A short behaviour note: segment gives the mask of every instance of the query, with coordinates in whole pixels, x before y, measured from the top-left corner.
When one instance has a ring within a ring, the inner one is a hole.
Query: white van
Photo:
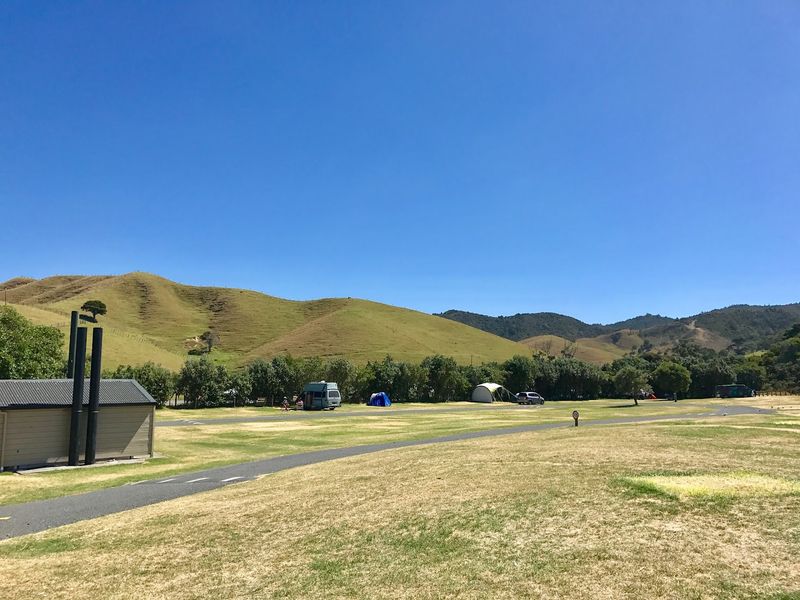
[[[306,384],[301,395],[304,410],[333,410],[341,405],[341,397],[337,383],[323,382],[313,382]]]

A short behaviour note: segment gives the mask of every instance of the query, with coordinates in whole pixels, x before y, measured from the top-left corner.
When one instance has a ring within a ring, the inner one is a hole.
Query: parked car
[[[544,399],[541,395],[536,392],[521,392],[516,395],[517,403],[520,404],[532,405],[533,404],[544,404]]]

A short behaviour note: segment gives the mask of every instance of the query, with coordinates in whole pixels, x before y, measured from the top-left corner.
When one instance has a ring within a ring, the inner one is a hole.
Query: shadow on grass
[[[601,408],[610,409],[631,408],[641,406],[634,403],[629,403],[631,404],[613,405],[609,405],[601,407]]]

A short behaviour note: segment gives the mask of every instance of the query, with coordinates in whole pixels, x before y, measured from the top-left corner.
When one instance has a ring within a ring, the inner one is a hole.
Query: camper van
[[[725,385],[719,385],[715,386],[715,397],[722,398],[738,398],[755,396],[755,391],[751,388],[742,384],[729,384]]]
[[[322,410],[326,409],[333,410],[341,405],[341,398],[337,383],[323,382],[313,382],[306,384],[300,397],[303,401],[303,410]]]

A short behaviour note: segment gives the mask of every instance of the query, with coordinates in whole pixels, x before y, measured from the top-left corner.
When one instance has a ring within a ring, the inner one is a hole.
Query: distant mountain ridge
[[[668,347],[682,340],[690,340],[702,346],[720,350],[729,348],[747,351],[762,349],[768,346],[784,331],[800,320],[800,303],[760,306],[750,305],[735,305],[681,318],[676,318],[647,314],[611,324],[588,324],[569,316],[549,312],[529,313],[495,317],[457,310],[449,310],[439,315],[530,346],[538,349],[571,346],[578,350],[577,356],[587,349],[590,339],[596,355],[602,345],[611,353],[606,358],[618,353],[607,344],[620,348],[620,342],[624,343],[627,352],[632,348],[631,335],[635,334],[640,340],[639,347],[645,344],[656,349]],[[600,362],[598,357],[592,362]]]
[[[569,316],[548,312],[520,314],[509,316],[494,317],[465,311],[451,310],[436,315],[466,324],[514,341],[520,341],[535,335],[555,335],[572,340],[584,337],[593,337],[606,332],[606,326],[588,324]]]

